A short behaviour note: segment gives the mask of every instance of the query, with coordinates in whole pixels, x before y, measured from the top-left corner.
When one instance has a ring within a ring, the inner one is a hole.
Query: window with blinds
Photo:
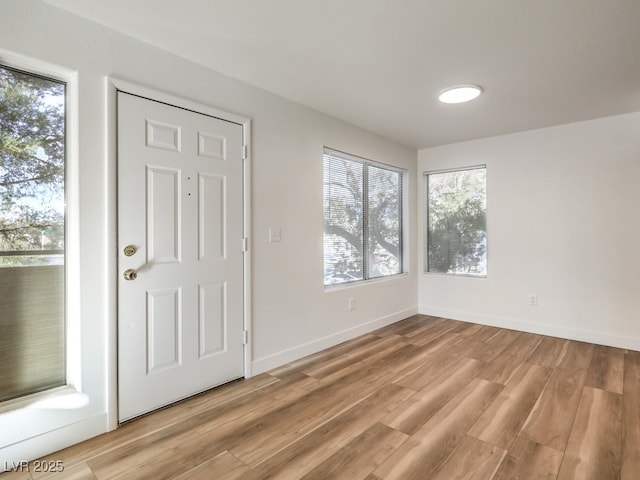
[[[325,286],[370,279],[403,273],[403,194],[404,172],[392,167],[374,163],[348,154],[324,148],[324,282]]]
[[[65,327],[65,168],[66,83],[57,80],[0,65],[0,366],[0,402],[61,386],[66,384]]]

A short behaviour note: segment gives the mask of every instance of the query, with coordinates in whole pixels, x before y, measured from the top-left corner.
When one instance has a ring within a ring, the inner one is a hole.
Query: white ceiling
[[[359,126],[409,146],[420,148],[636,111],[640,111],[640,0],[178,0],[43,0],[54,5],[261,88]],[[484,94],[472,103],[456,105],[438,104],[437,93],[449,85],[472,82],[484,88]]]

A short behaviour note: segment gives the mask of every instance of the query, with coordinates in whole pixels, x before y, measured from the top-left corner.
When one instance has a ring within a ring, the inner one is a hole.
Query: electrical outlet
[[[532,306],[537,306],[538,304],[538,299],[537,294],[531,294],[529,297],[529,305]]]
[[[354,297],[350,297],[348,303],[348,310],[351,311],[355,309],[355,299]]]

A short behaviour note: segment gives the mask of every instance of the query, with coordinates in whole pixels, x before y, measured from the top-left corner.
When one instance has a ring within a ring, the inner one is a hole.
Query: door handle
[[[137,272],[133,269],[128,269],[123,272],[123,276],[125,280],[130,281],[135,280],[137,277]]]

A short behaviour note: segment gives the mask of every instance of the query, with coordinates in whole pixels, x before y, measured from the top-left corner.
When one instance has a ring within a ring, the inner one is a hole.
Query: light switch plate
[[[281,240],[281,228],[279,227],[272,227],[270,228],[269,229],[269,242],[280,242]]]

